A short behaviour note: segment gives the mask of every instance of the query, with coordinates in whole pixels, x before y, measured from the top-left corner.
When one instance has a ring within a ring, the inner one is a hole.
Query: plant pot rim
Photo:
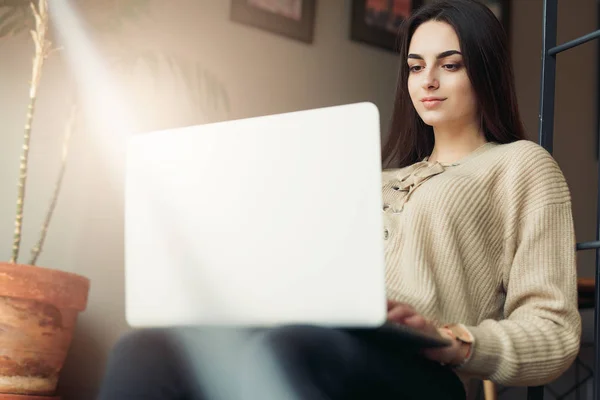
[[[74,309],[80,311],[84,311],[87,305],[90,282],[88,278],[77,274],[43,267],[5,262],[0,262],[0,297],[9,297],[33,300],[51,304],[62,309]]]

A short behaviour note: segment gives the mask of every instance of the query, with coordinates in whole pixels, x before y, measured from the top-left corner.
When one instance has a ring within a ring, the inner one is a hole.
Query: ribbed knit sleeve
[[[504,385],[538,385],[548,383],[562,374],[571,364],[579,351],[581,328],[581,322],[577,307],[577,280],[574,230],[569,192],[561,172],[548,154],[535,148],[521,160],[514,160],[515,164],[523,164],[514,179],[514,186],[510,194],[512,207],[507,213],[510,219],[511,231],[506,239],[504,259],[503,284],[506,297],[503,310],[504,318],[499,321],[487,319],[474,326],[466,326],[475,339],[471,358],[459,371],[468,375],[488,379]]]

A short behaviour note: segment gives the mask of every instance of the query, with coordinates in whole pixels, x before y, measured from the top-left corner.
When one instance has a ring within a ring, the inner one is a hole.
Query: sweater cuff
[[[472,348],[470,357],[466,362],[456,369],[457,372],[482,379],[489,379],[496,371],[501,359],[502,349],[501,342],[493,330],[485,327],[464,327],[469,331],[473,338]]]

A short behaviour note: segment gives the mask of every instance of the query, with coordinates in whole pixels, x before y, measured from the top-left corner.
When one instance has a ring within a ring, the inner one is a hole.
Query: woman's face
[[[478,119],[476,96],[464,65],[458,38],[453,28],[447,23],[433,20],[421,24],[414,33],[409,46],[407,63],[409,68],[408,89],[415,109],[425,123],[436,128],[460,128],[469,124],[477,123]]]

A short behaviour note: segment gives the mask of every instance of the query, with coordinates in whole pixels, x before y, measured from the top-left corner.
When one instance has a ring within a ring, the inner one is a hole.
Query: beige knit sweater
[[[419,312],[441,324],[463,323],[475,339],[471,359],[458,371],[461,378],[489,379],[504,385],[539,385],[553,380],[565,371],[579,351],[581,324],[577,307],[575,245],[570,196],[563,174],[551,156],[541,147],[529,140],[503,145],[489,143],[452,165],[423,161],[409,167],[383,171],[383,188],[388,298],[414,305]]]

